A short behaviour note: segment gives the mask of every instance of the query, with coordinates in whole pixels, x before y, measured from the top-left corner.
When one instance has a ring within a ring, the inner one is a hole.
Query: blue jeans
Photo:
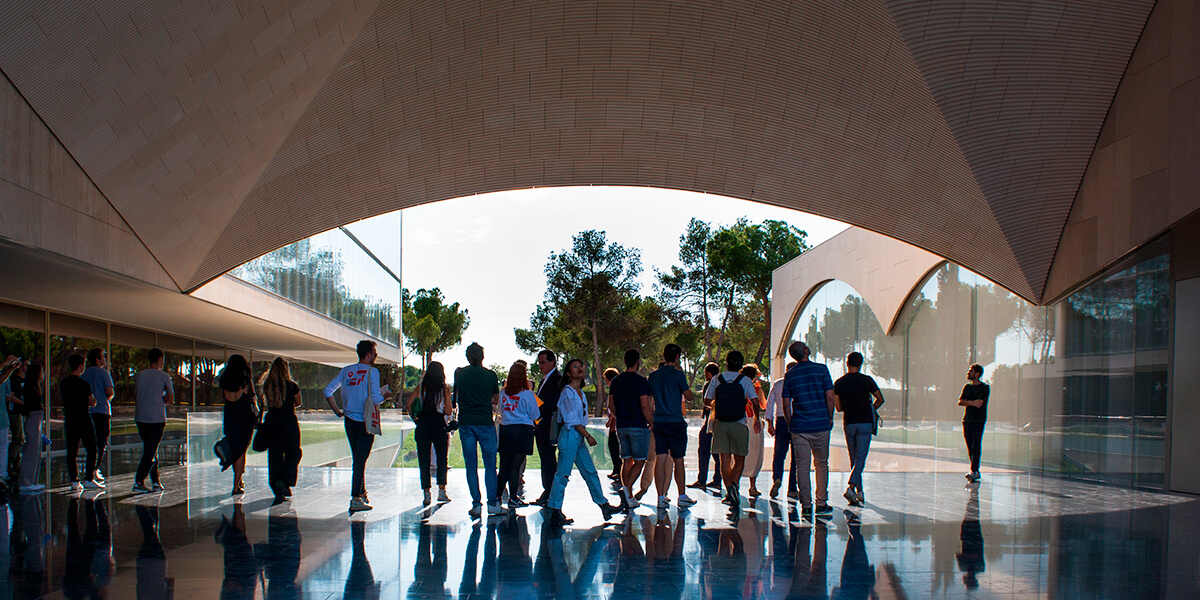
[[[847,446],[852,468],[848,483],[857,489],[862,489],[862,476],[872,437],[872,425],[868,423],[853,423],[844,425]]]
[[[773,481],[782,481],[783,474],[791,445],[791,436],[789,432],[787,419],[781,416],[776,418],[775,427],[773,459]],[[797,490],[796,467],[796,461],[792,452],[787,487],[788,491]]]
[[[483,456],[485,484],[488,503],[498,503],[496,461],[497,457],[498,441],[496,430],[493,425],[461,425],[459,431],[460,439],[463,450],[467,481],[473,503],[480,504],[481,500],[478,478],[478,458],[476,445]]]
[[[599,478],[588,448],[581,434],[573,427],[563,427],[558,440],[558,465],[548,503],[549,508],[562,509],[567,484],[573,466],[578,469],[586,484],[593,500],[598,505],[607,503]]]

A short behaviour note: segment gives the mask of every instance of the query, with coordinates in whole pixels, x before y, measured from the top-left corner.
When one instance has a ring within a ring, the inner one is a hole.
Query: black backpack
[[[717,376],[718,384],[714,394],[714,411],[716,419],[723,422],[735,422],[745,418],[746,394],[740,382],[745,377],[741,373],[732,381],[725,381],[723,374]]]

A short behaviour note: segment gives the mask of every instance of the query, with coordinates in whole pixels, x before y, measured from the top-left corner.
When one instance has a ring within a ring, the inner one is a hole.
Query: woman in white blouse
[[[609,504],[606,498],[588,448],[596,445],[597,441],[587,430],[588,415],[586,403],[582,388],[585,371],[583,363],[580,359],[572,359],[565,364],[563,378],[563,388],[559,398],[557,417],[561,425],[558,441],[558,466],[547,506],[552,511],[550,525],[563,525],[573,523],[561,512],[567,483],[573,466],[577,468],[587,485],[593,501],[601,508],[605,522],[618,512],[619,508]]]
[[[530,389],[526,364],[520,360],[511,366],[500,395],[500,422],[498,446],[499,465],[496,495],[501,495],[507,484],[509,488],[509,510],[525,505],[519,498],[523,459],[534,452],[534,423],[541,416],[535,395]],[[498,497],[494,502],[499,503]]]

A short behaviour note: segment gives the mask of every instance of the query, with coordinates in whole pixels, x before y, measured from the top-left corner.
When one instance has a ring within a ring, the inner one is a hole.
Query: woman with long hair
[[[746,415],[742,422],[749,428],[749,449],[745,460],[743,476],[749,478],[749,496],[756,497],[762,495],[756,485],[756,480],[761,470],[763,462],[764,436],[764,429],[761,421],[758,416],[766,408],[766,397],[761,387],[760,372],[756,364],[751,363],[743,366],[740,373],[752,382],[757,395],[758,411],[747,402]]]
[[[499,467],[496,494],[500,495],[507,484],[509,489],[509,510],[525,505],[520,499],[519,490],[521,484],[523,459],[534,452],[534,423],[541,416],[536,397],[530,389],[526,364],[520,360],[511,366],[500,395],[500,406],[501,414],[498,443]]]
[[[438,502],[450,502],[446,491],[448,448],[447,422],[454,413],[454,404],[450,387],[447,383],[443,364],[432,360],[427,366],[420,385],[409,396],[406,403],[406,410],[416,423],[414,435],[417,448],[419,467],[425,505],[431,504],[431,457],[434,451],[437,457],[437,482],[439,489]]]
[[[582,389],[585,372],[583,362],[579,359],[572,359],[566,363],[562,380],[563,384],[558,403],[558,411],[556,417],[561,424],[558,440],[558,466],[547,506],[552,511],[550,525],[563,525],[573,523],[561,511],[569,477],[573,467],[578,470],[586,483],[593,501],[599,506],[606,521],[621,509],[608,503],[588,448],[596,445],[597,441],[587,430],[588,417],[587,404]]]
[[[46,487],[38,483],[39,468],[41,463],[42,430],[44,413],[43,396],[44,369],[40,363],[33,363],[28,366],[20,395],[22,403],[20,410],[25,419],[24,424],[25,444],[20,462],[19,490],[23,492],[40,492]]]
[[[280,504],[291,496],[291,489],[296,483],[302,452],[300,445],[300,431],[295,410],[303,404],[299,386],[291,379],[288,361],[278,356],[260,382],[264,399],[268,409],[263,425],[268,436],[268,474],[269,484],[275,496],[274,504]]]
[[[234,473],[234,481],[231,495],[238,495],[244,493],[243,475],[245,468],[245,456],[250,444],[259,412],[250,365],[241,354],[234,354],[229,357],[218,381],[224,399],[223,430],[227,443],[223,456],[220,455],[222,470],[233,467]]]

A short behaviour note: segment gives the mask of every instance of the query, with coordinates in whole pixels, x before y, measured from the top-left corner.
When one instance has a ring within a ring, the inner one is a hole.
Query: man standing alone
[[[494,420],[495,409],[499,404],[499,389],[498,378],[494,371],[483,366],[484,348],[477,343],[471,343],[465,352],[469,365],[455,371],[453,393],[459,408],[460,440],[462,446],[468,486],[473,502],[469,515],[478,518],[482,512],[482,502],[478,478],[478,460],[481,453],[484,465],[485,489],[489,515],[498,515],[503,513],[498,494],[496,464],[498,441]]]
[[[535,432],[535,438],[541,465],[541,477],[543,485],[543,493],[532,503],[544,507],[547,503],[557,469],[556,445],[557,441],[550,437],[550,426],[556,417],[558,400],[561,390],[561,374],[557,371],[556,354],[548,349],[544,349],[537,355],[537,364],[542,377],[536,392],[537,397],[541,401],[540,416]]]
[[[990,390],[988,385],[980,381],[983,374],[983,367],[978,364],[971,364],[967,374],[968,382],[963,388],[958,404],[964,407],[963,428],[965,440],[971,464],[971,471],[965,475],[968,481],[975,482],[980,480],[980,463],[982,448],[982,439],[987,417],[987,408]]]
[[[802,515],[831,513],[832,509],[828,504],[828,468],[830,433],[833,425],[832,418],[834,410],[834,388],[828,368],[823,364],[814,363],[809,358],[811,351],[804,342],[796,341],[789,348],[789,355],[798,363],[784,376],[783,405],[791,434]],[[815,466],[816,476],[816,496],[814,509],[809,471],[811,466]]]
[[[860,372],[864,359],[860,352],[851,352],[846,359],[848,373],[834,382],[835,402],[835,409],[843,413],[843,421],[848,452],[852,469],[844,496],[852,507],[865,501],[862,485],[862,476],[873,433],[875,418],[875,411],[884,403],[884,399],[874,379]]]
[[[360,361],[343,368],[324,390],[325,399],[335,413],[344,419],[344,427],[352,454],[352,469],[350,513],[372,509],[367,500],[365,486],[365,467],[374,442],[374,436],[366,430],[366,403],[371,402],[377,406],[393,394],[389,391],[384,394],[380,381],[380,372],[372,366],[377,356],[376,342],[362,339],[355,348]],[[341,409],[334,403],[332,395],[341,389]]]

